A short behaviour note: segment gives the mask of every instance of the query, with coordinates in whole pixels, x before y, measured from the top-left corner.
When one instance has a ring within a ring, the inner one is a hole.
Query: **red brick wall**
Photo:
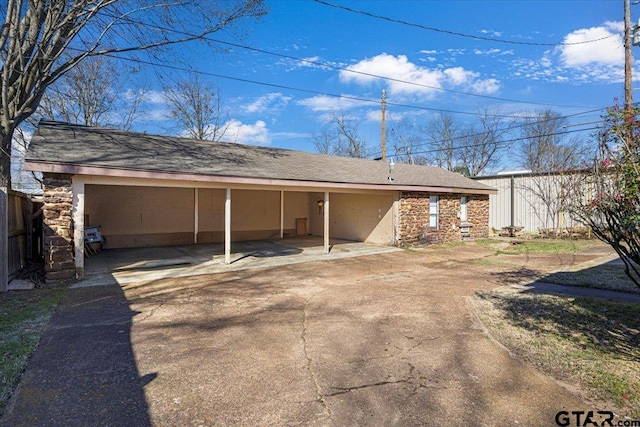
[[[399,198],[399,220],[398,244],[402,246],[451,242],[460,240],[487,237],[489,229],[489,195],[467,195],[467,222],[471,225],[468,234],[462,234],[460,228],[461,222],[458,216],[460,209],[460,200],[463,194],[411,192],[401,192]],[[432,230],[429,226],[429,196],[439,196],[439,209],[438,228]]]

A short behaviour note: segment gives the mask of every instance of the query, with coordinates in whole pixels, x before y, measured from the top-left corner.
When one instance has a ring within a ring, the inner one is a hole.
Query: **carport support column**
[[[199,221],[199,195],[198,188],[195,188],[194,191],[194,244],[198,243]]]
[[[76,271],[76,279],[81,280],[84,276],[84,235],[85,197],[85,182],[79,178],[75,176],[72,179],[72,191],[73,195],[72,204],[73,228],[75,265]]]
[[[329,192],[325,192],[324,195],[324,250],[324,254],[329,254],[330,249],[329,238],[329,223],[330,225],[329,216],[329,211],[330,213],[329,204]]]
[[[230,264],[231,262],[230,251],[231,253],[231,189],[227,187],[226,191],[225,210],[225,264]]]
[[[282,189],[280,192],[280,239],[283,239],[284,235],[284,192]]]

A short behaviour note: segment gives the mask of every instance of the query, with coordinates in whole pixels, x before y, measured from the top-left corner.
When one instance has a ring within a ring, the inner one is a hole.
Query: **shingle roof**
[[[387,163],[379,161],[341,157],[290,150],[231,143],[224,143],[154,135],[56,122],[42,121],[32,139],[26,158],[26,162],[31,162],[129,170],[214,176],[256,178],[334,183],[388,185],[389,168]],[[458,188],[485,192],[493,188],[438,167],[397,164],[392,173],[394,185],[409,186]]]

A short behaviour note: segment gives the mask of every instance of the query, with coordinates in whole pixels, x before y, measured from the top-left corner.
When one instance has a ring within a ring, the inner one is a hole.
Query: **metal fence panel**
[[[504,227],[511,226],[522,227],[524,232],[535,233],[545,229],[560,229],[582,225],[572,219],[568,213],[564,212],[556,213],[553,209],[549,210],[540,194],[542,190],[551,196],[561,198],[562,186],[564,177],[558,174],[542,175],[527,175],[503,175],[487,177],[479,177],[474,179],[498,190],[498,194],[490,195],[490,227],[499,230]],[[513,204],[513,221],[511,217],[512,208],[511,190],[512,184],[514,197]]]

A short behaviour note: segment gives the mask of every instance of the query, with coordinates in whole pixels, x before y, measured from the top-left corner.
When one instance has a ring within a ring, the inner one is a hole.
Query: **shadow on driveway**
[[[156,377],[153,373],[140,378],[131,345],[131,332],[132,318],[139,313],[131,310],[120,286],[102,286],[92,288],[70,289],[48,326],[25,372],[0,421],[1,426],[71,426],[124,425],[151,426],[143,388]]]

